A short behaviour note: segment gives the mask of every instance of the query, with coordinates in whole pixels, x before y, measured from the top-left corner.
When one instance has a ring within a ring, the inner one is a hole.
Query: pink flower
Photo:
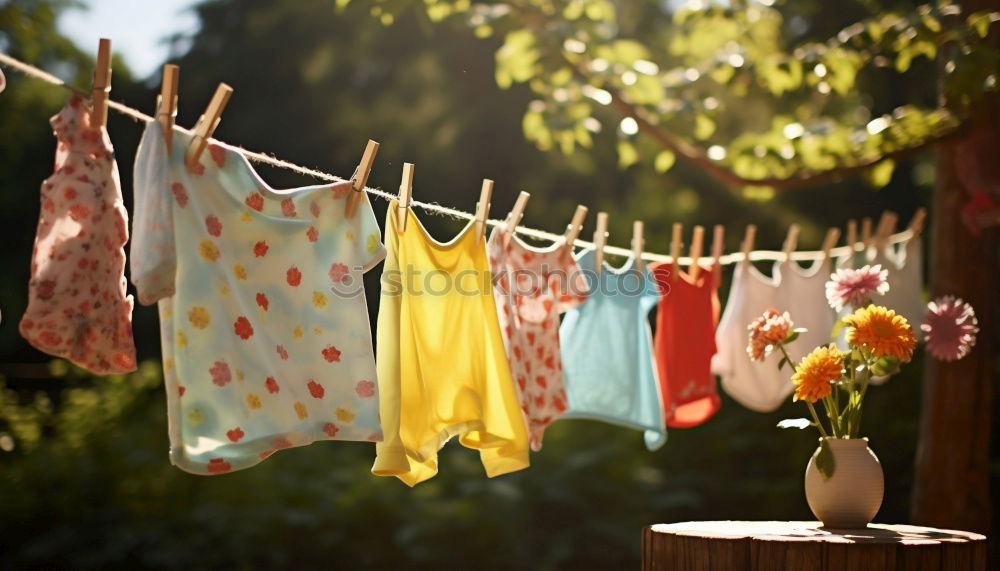
[[[227,436],[229,440],[235,443],[242,439],[245,435],[244,431],[239,427],[235,428],[227,431]]]
[[[871,266],[867,265],[859,269],[841,268],[831,275],[831,279],[826,284],[826,295],[829,305],[838,312],[847,306],[855,309],[867,306],[871,301],[871,294],[883,295],[890,289],[887,280],[888,271],[881,269],[880,265]]]
[[[209,215],[205,220],[207,232],[211,235],[217,237],[221,236],[222,226],[220,221],[217,217],[213,215]]]
[[[349,271],[348,267],[342,263],[336,263],[332,264],[328,274],[331,280],[336,283],[340,283],[344,281],[348,275]]]
[[[250,338],[254,332],[252,325],[247,318],[240,315],[234,323],[234,333],[242,339],[245,340]]]
[[[226,152],[224,148],[216,144],[209,144],[208,149],[209,153],[213,161],[217,164],[219,168],[223,168],[225,166],[226,158]]]
[[[263,197],[261,194],[254,192],[245,199],[245,204],[254,210],[261,211],[263,207]]]
[[[227,363],[223,361],[215,361],[213,365],[209,370],[209,372],[212,378],[212,382],[218,386],[224,386],[230,382],[231,382],[231,372]]]
[[[312,397],[318,399],[322,399],[325,394],[325,390],[323,386],[318,383],[312,379],[308,380],[307,387]]]
[[[279,356],[282,360],[287,360],[289,355],[288,354],[287,350],[282,346],[284,345],[277,345],[276,349]]]
[[[768,309],[748,326],[749,334],[749,341],[746,350],[753,361],[762,361],[776,345],[787,337],[792,327],[792,322],[787,312],[781,313],[774,309]]]
[[[315,243],[318,239],[318,231],[314,226],[310,226],[307,232],[307,237],[309,241]]]
[[[265,241],[259,241],[255,243],[253,250],[256,257],[262,257],[266,255],[269,249],[269,247]]]
[[[374,396],[375,392],[375,384],[371,381],[366,380],[362,380],[357,383],[356,388],[356,392],[360,397],[364,398],[368,398]]]
[[[221,474],[231,472],[231,464],[221,458],[213,458],[208,463],[206,467],[209,474]]]
[[[323,428],[324,432],[331,438],[335,437],[338,432],[339,432],[339,428],[335,424],[331,423],[326,423]]]
[[[340,362],[341,351],[334,346],[330,344],[321,351],[322,355],[327,362]]]
[[[297,287],[301,282],[302,275],[300,271],[297,267],[293,266],[286,272],[286,278],[287,282],[290,286]]]
[[[314,201],[310,201],[310,211],[313,217],[318,218],[321,212],[319,204]]]
[[[260,307],[266,311],[269,309],[269,301],[265,293],[256,293],[256,302]]]
[[[275,378],[270,376],[266,378],[265,385],[269,393],[273,394],[279,392],[280,388]]]
[[[295,206],[294,202],[291,198],[287,198],[282,200],[280,204],[283,215],[287,217],[296,217],[297,215]]]
[[[928,304],[928,312],[920,328],[924,333],[927,348],[934,357],[943,361],[954,361],[965,357],[976,343],[976,336],[979,331],[977,318],[972,307],[961,299],[948,295],[936,299]]]

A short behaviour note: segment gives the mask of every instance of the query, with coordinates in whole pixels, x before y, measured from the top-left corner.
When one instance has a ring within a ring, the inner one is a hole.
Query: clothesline
[[[347,179],[280,159],[264,153],[251,151],[213,138],[213,142],[241,153],[248,159],[330,182],[343,182]],[[44,70],[0,52],[0,62],[16,71],[85,96],[89,94],[67,84],[59,78]],[[438,204],[410,199],[410,204],[432,213],[449,216],[457,219],[474,220],[474,214]],[[117,101],[109,100],[108,107],[137,121],[148,122],[156,119]],[[518,226],[515,233],[528,237],[555,242],[563,239],[564,235]],[[766,250],[754,250],[749,253],[750,261],[785,260],[786,253],[780,251]],[[823,259],[826,254],[822,251],[795,251],[790,253],[790,259],[797,261],[813,261]],[[832,248],[829,254],[834,257],[845,256],[857,250],[860,243]],[[672,256],[643,251],[641,258],[646,261],[659,262],[673,262]],[[912,231],[907,229],[887,237],[889,245],[904,242],[911,238]],[[720,256],[719,264],[727,265],[742,261],[745,257],[741,251]],[[387,200],[397,199],[396,195],[377,188],[365,186],[364,191],[369,194]],[[633,252],[629,249],[606,245],[603,252],[629,257]],[[574,245],[580,247],[594,247],[594,242],[576,239]],[[506,221],[498,219],[489,219],[487,226],[502,226]],[[690,257],[679,257],[678,264],[689,265],[692,261]],[[704,256],[698,259],[703,263],[712,263],[712,257]],[[176,130],[189,134],[191,130],[175,125]]]

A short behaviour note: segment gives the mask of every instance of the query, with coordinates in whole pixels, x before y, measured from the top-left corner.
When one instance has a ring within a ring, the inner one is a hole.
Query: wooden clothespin
[[[886,210],[880,218],[875,237],[875,245],[877,250],[882,250],[887,245],[889,237],[894,232],[898,219],[896,212]]]
[[[744,238],[742,243],[741,250],[743,257],[741,264],[745,265],[750,262],[750,254],[753,249],[755,240],[756,230],[756,226],[750,223],[746,228]]]
[[[509,214],[505,222],[505,229],[511,233],[515,232],[517,227],[522,219],[526,204],[530,197],[529,193],[521,190],[513,208]]]
[[[482,184],[480,197],[477,205],[475,218],[476,236],[476,243],[478,244],[482,238],[487,227],[487,223],[491,202],[491,198],[493,190],[494,181],[489,179],[484,179]]]
[[[582,229],[582,225],[588,211],[587,207],[582,205],[578,205],[575,211],[571,221],[567,228],[565,235],[565,242],[570,245],[569,252],[572,252],[573,246],[574,243]]]
[[[856,250],[857,240],[857,221],[853,219],[850,219],[847,224],[847,232],[846,239],[847,245],[850,249],[850,256],[852,256]]]
[[[112,74],[111,61],[111,39],[101,38],[99,42],[99,50],[93,80],[91,100],[92,105],[91,120],[92,127],[106,127],[108,108],[108,95],[111,90],[111,78]]]
[[[187,150],[186,163],[190,166],[196,165],[218,125],[221,120],[221,115],[226,106],[234,90],[225,83],[220,83],[215,92],[205,112],[200,116],[193,131],[193,137]]]
[[[379,148],[379,143],[373,140],[369,140],[367,144],[361,160],[355,172],[351,178],[352,188],[353,192],[348,195],[345,208],[345,214],[348,218],[352,218],[366,186],[372,167],[375,156]]]
[[[632,250],[633,262],[635,270],[641,274],[643,270],[643,264],[642,255],[644,247],[644,222],[637,220],[633,222]]]
[[[410,163],[403,163],[402,177],[397,200],[397,225],[400,232],[406,231],[408,213],[411,203],[414,164]]]
[[[681,223],[674,223],[672,227],[670,250],[670,254],[672,266],[671,280],[676,280],[680,269],[680,257],[682,245],[682,233],[683,227]]]
[[[598,212],[596,224],[596,229],[594,234],[595,254],[595,271],[599,274],[603,268],[604,250],[608,234],[607,229],[607,218],[608,216],[606,212]]]
[[[831,251],[835,246],[840,236],[840,230],[835,227],[831,227],[826,234],[821,249],[824,255],[824,259],[829,259]]]
[[[872,219],[869,217],[863,217],[861,225],[861,231],[862,251],[867,252],[867,251],[871,244],[872,238]]]
[[[725,231],[723,225],[715,225],[713,231],[712,252],[714,277],[716,286],[721,284],[720,260],[723,253],[724,245]]]
[[[700,225],[696,225],[693,230],[691,248],[690,246],[689,256],[691,259],[689,266],[689,274],[692,280],[696,280],[700,273],[701,269],[700,265],[698,261],[701,256],[703,251],[704,235],[704,227]]]
[[[919,236],[922,231],[923,230],[927,214],[927,208],[921,207],[915,213],[908,226],[908,228],[912,234],[911,240]]]
[[[791,261],[791,253],[797,248],[797,240],[800,229],[798,224],[790,224],[783,247],[784,258],[783,259],[783,263],[787,263]]]
[[[161,91],[157,99],[157,106],[156,119],[162,127],[168,154],[170,153],[172,144],[172,135],[177,109],[177,98],[179,79],[179,66],[172,64],[165,64],[162,71],[161,86]]]

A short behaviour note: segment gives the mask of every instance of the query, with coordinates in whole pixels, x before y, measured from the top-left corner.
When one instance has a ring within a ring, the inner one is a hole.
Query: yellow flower
[[[219,256],[219,248],[210,240],[201,240],[199,248],[199,253],[202,258],[214,262]]]
[[[242,280],[247,280],[247,273],[245,268],[240,264],[235,264],[233,268],[234,273],[237,279]]]
[[[240,221],[247,223],[252,221],[252,216],[249,211],[250,210],[244,210],[240,217]]]
[[[176,333],[176,342],[177,346],[182,348],[187,346],[187,339],[186,335],[183,330],[178,330]]]
[[[916,338],[906,319],[893,311],[881,306],[869,305],[868,307],[859,309],[845,319],[848,326],[847,339],[850,344],[868,349],[877,357],[894,357],[903,362],[911,361],[916,342]]]
[[[793,401],[804,400],[814,402],[825,397],[831,393],[832,389],[831,383],[841,377],[843,369],[843,360],[839,351],[833,346],[822,346],[815,349],[798,363],[791,380],[795,386]]]
[[[380,245],[378,235],[374,233],[368,235],[367,242],[367,249],[368,253],[373,253],[378,250]]]
[[[348,230],[345,234],[346,239],[350,241],[354,241],[355,240],[355,236],[352,230]]]
[[[301,326],[297,324],[293,332],[293,335],[295,339],[301,339],[303,336],[303,331]]]
[[[349,422],[353,421],[356,416],[354,412],[348,409],[338,407],[335,410],[335,414],[338,420],[342,422]]]
[[[262,407],[262,403],[260,397],[255,393],[247,393],[246,400],[248,405],[250,409],[258,409]]]
[[[323,331],[323,330],[321,326],[315,326],[313,330],[315,335],[318,335],[316,336],[322,335]]]
[[[243,382],[244,378],[244,374],[240,369],[236,369],[235,374],[236,372],[236,378],[238,382]]]
[[[308,417],[308,411],[306,407],[302,402],[296,401],[294,408],[297,415],[300,420]]]
[[[188,315],[189,320],[194,327],[198,329],[205,329],[209,324],[211,320],[210,314],[203,306],[194,306],[189,310]]]
[[[312,301],[313,305],[317,308],[323,308],[327,303],[327,298],[323,293],[318,291],[314,291],[312,297]]]
[[[191,409],[187,416],[189,423],[193,425],[198,425],[202,423],[204,419],[203,414],[200,409]]]
[[[165,373],[166,372],[170,372],[174,367],[174,360],[171,358],[166,358],[163,363]]]

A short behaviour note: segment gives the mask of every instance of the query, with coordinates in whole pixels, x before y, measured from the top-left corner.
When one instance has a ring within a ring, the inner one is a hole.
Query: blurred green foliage
[[[802,488],[805,465],[815,445],[814,433],[775,429],[778,420],[804,413],[790,402],[773,414],[751,413],[726,397],[722,410],[701,428],[671,431],[665,448],[646,452],[639,433],[595,422],[561,421],[552,426],[529,470],[495,479],[485,479],[476,454],[450,443],[442,452],[440,476],[411,490],[397,480],[371,477],[372,446],[359,443],[323,443],[281,452],[250,470],[219,477],[190,476],[168,464],[165,401],[159,374],[157,319],[153,308],[136,307],[135,334],[143,364],[136,374],[96,378],[37,352],[20,339],[15,326],[24,308],[39,184],[51,171],[54,144],[47,120],[65,100],[65,92],[10,71],[8,89],[0,97],[0,223],[4,230],[0,342],[0,567],[137,567],[528,568],[532,569],[636,567],[642,525],[693,519],[809,519]],[[224,140],[348,177],[370,137],[383,143],[370,182],[395,191],[403,160],[417,164],[414,197],[472,210],[483,177],[496,179],[492,216],[503,216],[521,189],[532,193],[523,224],[560,232],[578,202],[610,213],[611,244],[626,245],[633,218],[645,219],[648,248],[666,252],[670,223],[726,224],[728,249],[733,251],[746,222],[757,223],[761,247],[777,247],[790,221],[802,224],[801,247],[817,247],[827,226],[892,208],[906,218],[929,197],[933,166],[925,157],[899,162],[878,193],[854,181],[777,196],[730,190],[689,166],[638,141],[638,159],[622,171],[614,128],[590,133],[594,144],[588,153],[543,152],[524,138],[522,116],[539,94],[513,76],[508,90],[496,87],[503,37],[434,23],[426,9],[381,13],[393,26],[372,25],[370,7],[354,2],[338,12],[329,0],[214,0],[198,5],[202,28],[190,38],[173,38],[181,69],[179,125],[192,126],[220,80],[236,88],[216,135]],[[888,487],[880,521],[907,520],[919,401],[920,357],[887,385],[871,389],[863,427],[884,464]],[[86,87],[95,46],[73,47],[53,29],[54,18],[69,3],[36,0],[0,4],[0,48]],[[714,113],[701,128],[708,141],[754,140],[754,125],[777,129],[784,114],[800,120],[792,105],[750,89],[727,113]],[[934,100],[933,69],[917,57],[907,79],[882,82],[866,78],[867,95],[850,91],[877,110]],[[783,9],[782,30],[799,21],[797,37],[825,37],[864,16],[856,6],[807,1]],[[141,127],[113,113],[108,124],[130,203],[131,168]],[[151,114],[159,79],[135,80],[117,66],[112,97]],[[617,24],[670,31],[676,29],[653,3],[621,2]],[[602,46],[627,59],[654,49],[644,36],[640,42]],[[272,186],[311,183],[286,172],[260,168]],[[459,222],[420,214],[440,238],[457,231]],[[605,1],[581,4],[592,28],[608,15]],[[744,26],[735,17],[713,12],[717,25]],[[773,48],[761,37],[757,60]],[[684,89],[673,99],[696,104]],[[367,276],[376,293],[377,269]]]

